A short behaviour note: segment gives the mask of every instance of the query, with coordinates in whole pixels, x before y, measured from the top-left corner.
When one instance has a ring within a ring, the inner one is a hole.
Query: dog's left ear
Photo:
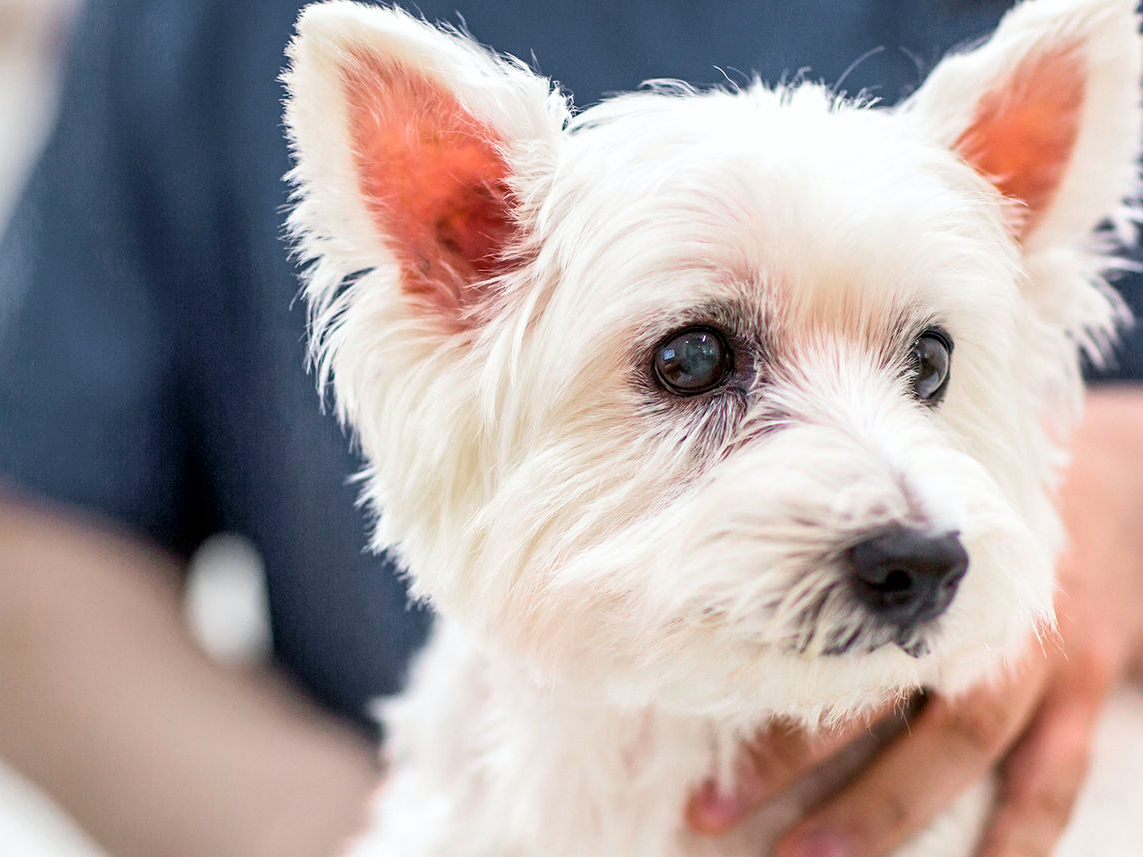
[[[1141,48],[1134,0],[1027,0],[1009,13],[989,41],[973,50],[944,58],[902,110],[913,115],[1011,200],[1011,228],[1026,252],[1081,241],[1138,189],[1136,159],[1139,151]]]

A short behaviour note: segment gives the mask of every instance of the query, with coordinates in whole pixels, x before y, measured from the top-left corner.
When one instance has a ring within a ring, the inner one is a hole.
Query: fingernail
[[[832,833],[814,833],[803,840],[798,851],[801,857],[851,857],[852,853],[848,843],[841,837]]]

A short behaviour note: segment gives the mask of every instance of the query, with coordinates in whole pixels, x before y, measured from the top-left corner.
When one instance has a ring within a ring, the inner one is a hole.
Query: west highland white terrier
[[[943,59],[912,98],[890,110],[807,83],[703,92],[664,82],[574,114],[565,96],[524,64],[393,9],[334,1],[304,11],[286,75],[297,204],[289,223],[305,261],[316,367],[370,461],[365,493],[379,520],[373,543],[401,557],[416,597],[431,602],[441,617],[403,695],[384,706],[390,772],[359,857],[759,857],[790,820],[852,769],[840,761],[731,835],[707,841],[685,831],[682,808],[697,783],[729,777],[740,742],[777,715],[813,725],[850,718],[926,687],[951,695],[987,679],[1052,623],[1053,561],[1063,534],[1052,500],[1064,434],[1081,404],[1081,357],[1101,360],[1125,311],[1104,280],[1121,240],[1102,223],[1126,225],[1137,183],[1141,52],[1133,0],[1028,0],[1009,13],[989,42]],[[984,782],[896,855],[967,857],[987,813],[989,784]]]

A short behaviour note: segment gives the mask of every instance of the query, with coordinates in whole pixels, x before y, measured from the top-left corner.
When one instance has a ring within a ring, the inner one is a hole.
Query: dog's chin
[[[783,650],[801,657],[815,657],[838,658],[850,655],[870,655],[888,647],[899,649],[911,658],[920,659],[932,653],[934,641],[940,634],[940,619],[936,618],[913,625],[904,626],[880,621],[876,616],[870,615],[841,627],[829,628],[815,628],[784,641],[780,646]]]
[[[935,623],[927,623],[917,628],[875,628],[871,630],[838,631],[831,634],[821,652],[824,657],[838,657],[851,654],[871,654],[887,646],[894,646],[913,659],[920,659],[930,654],[933,648],[931,641],[936,632]],[[806,653],[803,646],[798,653]]]

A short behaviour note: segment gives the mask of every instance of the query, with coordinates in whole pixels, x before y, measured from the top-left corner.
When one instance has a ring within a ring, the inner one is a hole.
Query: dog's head
[[[527,658],[541,676],[589,683],[596,694],[690,711],[846,711],[925,681],[947,687],[973,678],[1050,621],[1058,522],[1051,503],[1058,437],[1080,398],[1079,357],[1103,352],[1122,310],[1102,280],[1114,242],[1096,229],[1134,189],[1140,52],[1132,0],[1031,0],[1012,12],[987,44],[944,60],[910,101],[892,111],[838,99],[816,84],[697,93],[678,85],[617,97],[573,117],[565,99],[525,66],[395,11],[337,1],[308,8],[291,51],[287,118],[296,151],[297,206],[290,224],[306,260],[316,362],[371,462],[366,491],[380,518],[376,543],[399,551],[416,591],[487,642]]]

